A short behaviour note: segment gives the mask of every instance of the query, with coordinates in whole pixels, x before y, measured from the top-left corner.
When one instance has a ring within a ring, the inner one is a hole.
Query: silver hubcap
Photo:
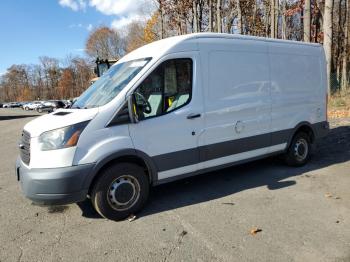
[[[111,183],[107,194],[107,198],[109,203],[112,208],[116,210],[121,211],[131,208],[135,204],[139,198],[140,194],[140,186],[138,181],[133,177],[128,175],[124,175],[119,177]]]
[[[303,138],[300,138],[296,143],[294,149],[294,154],[297,160],[300,162],[305,160],[308,154],[308,145],[307,141]]]

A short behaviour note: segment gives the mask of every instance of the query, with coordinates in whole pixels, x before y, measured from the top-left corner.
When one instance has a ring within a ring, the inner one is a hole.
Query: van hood
[[[39,117],[31,121],[24,126],[24,130],[30,133],[31,137],[36,137],[40,135],[44,132],[64,127],[78,123],[91,120],[96,116],[98,112],[98,108],[92,108],[90,109],[60,109],[52,113],[45,115]]]

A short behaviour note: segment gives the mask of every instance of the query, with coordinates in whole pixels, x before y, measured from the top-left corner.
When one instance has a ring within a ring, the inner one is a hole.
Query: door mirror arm
[[[135,98],[134,94],[133,94],[128,97],[128,102],[129,116],[132,123],[137,123],[139,122],[136,108]]]

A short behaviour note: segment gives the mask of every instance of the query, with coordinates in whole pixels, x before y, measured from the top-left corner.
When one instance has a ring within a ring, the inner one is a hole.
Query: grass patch
[[[350,117],[350,91],[349,89],[345,92],[337,92],[332,95],[329,99],[328,104],[328,114],[329,118],[345,118]]]
[[[328,107],[329,105],[329,109],[350,109],[350,90],[346,92],[339,92],[335,93],[330,97]]]

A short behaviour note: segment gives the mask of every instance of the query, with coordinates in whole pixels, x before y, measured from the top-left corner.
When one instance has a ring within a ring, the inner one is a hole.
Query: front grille
[[[23,130],[22,134],[21,141],[20,155],[22,160],[25,164],[29,165],[30,161],[30,133],[24,130]]]

